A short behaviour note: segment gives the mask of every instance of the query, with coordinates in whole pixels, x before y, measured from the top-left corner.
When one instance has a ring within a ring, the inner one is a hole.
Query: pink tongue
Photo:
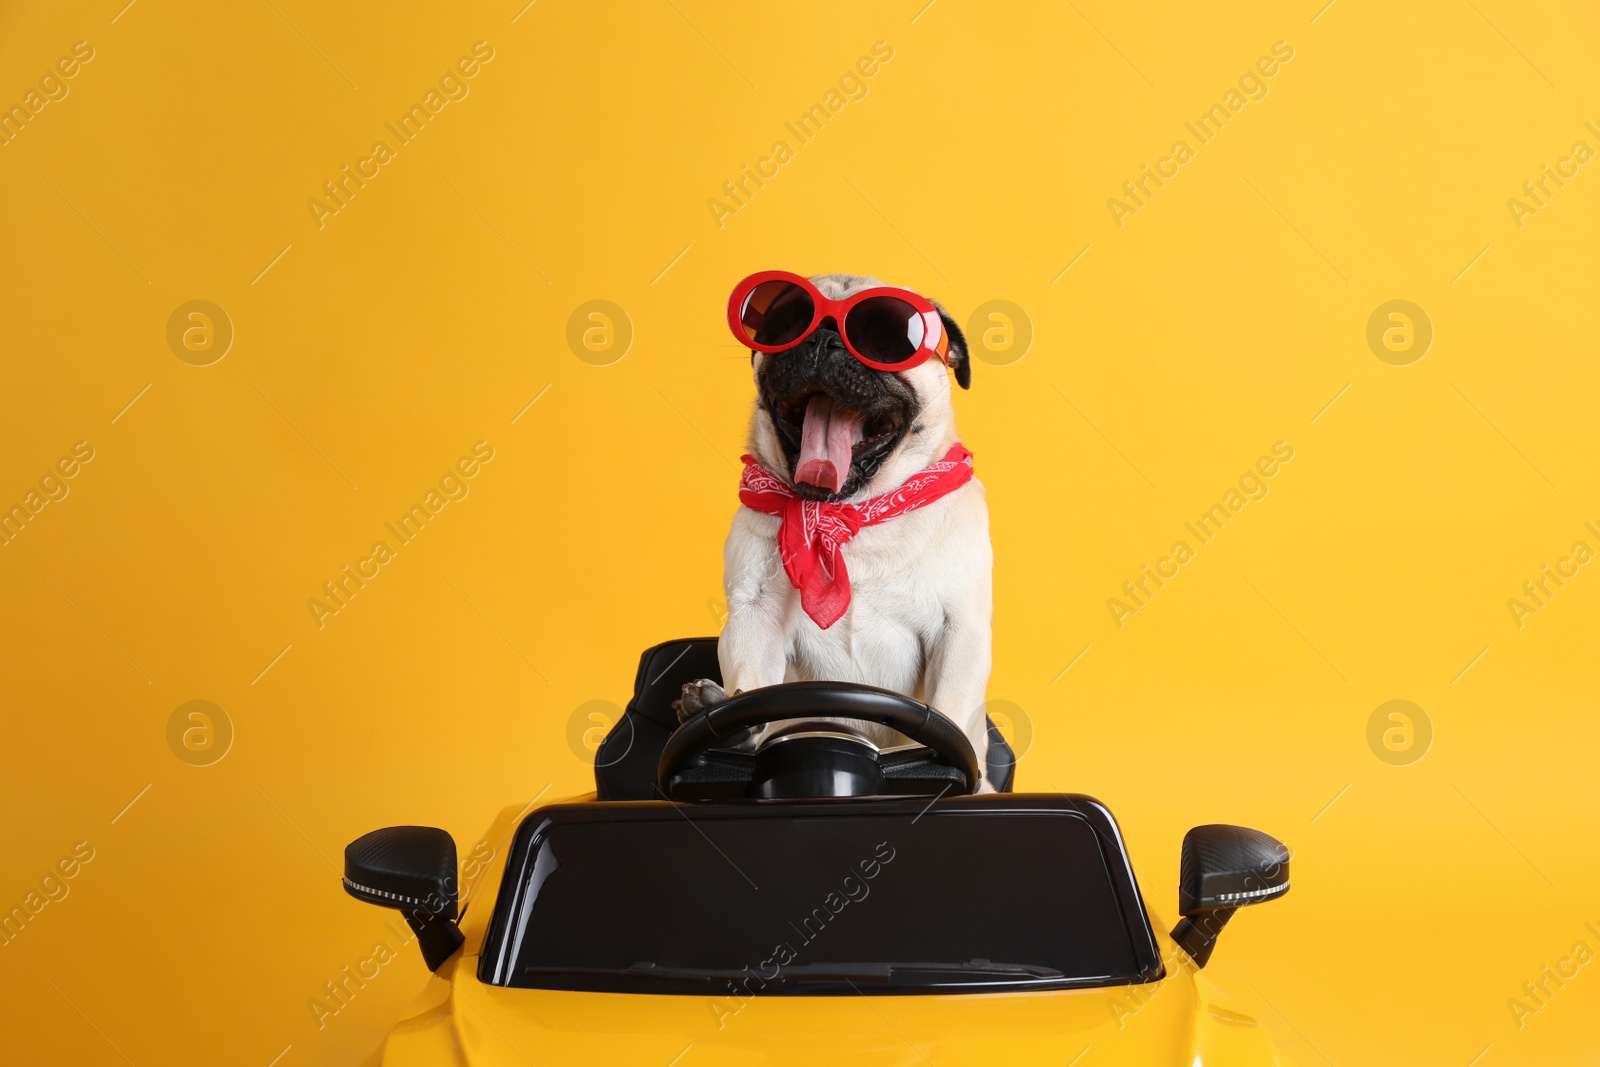
[[[796,480],[809,483],[836,493],[844,483],[851,465],[853,448],[863,438],[862,419],[860,415],[835,406],[829,397],[818,395],[811,400],[805,414],[800,452],[797,463]]]

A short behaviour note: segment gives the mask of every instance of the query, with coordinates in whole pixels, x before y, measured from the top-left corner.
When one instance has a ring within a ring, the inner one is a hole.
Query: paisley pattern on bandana
[[[830,627],[847,611],[851,596],[849,575],[841,549],[864,527],[887,521],[936,501],[966,484],[973,476],[973,455],[958,442],[942,459],[917,472],[892,491],[857,504],[813,501],[800,498],[792,488],[748,455],[741,456],[745,466],[739,490],[741,504],[782,519],[777,539],[785,571],[795,589],[800,591],[803,610],[822,630]]]

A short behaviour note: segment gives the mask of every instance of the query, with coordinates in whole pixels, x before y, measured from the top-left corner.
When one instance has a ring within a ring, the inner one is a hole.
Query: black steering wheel
[[[964,780],[964,788],[948,790],[955,795],[974,792],[980,780],[979,762],[968,738],[955,723],[928,705],[895,692],[861,684],[824,681],[806,681],[769,686],[741,693],[682,723],[666,741],[658,766],[657,786],[665,797],[673,794],[673,779],[711,749],[731,742],[748,729],[787,719],[841,718],[860,720],[889,727],[931,750],[939,764],[957,771]]]

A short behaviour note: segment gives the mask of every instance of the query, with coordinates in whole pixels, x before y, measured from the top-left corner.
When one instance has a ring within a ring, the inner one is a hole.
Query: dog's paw
[[[708,679],[701,678],[685,684],[679,699],[672,703],[680,723],[685,721],[727,700],[727,695],[720,685]]]

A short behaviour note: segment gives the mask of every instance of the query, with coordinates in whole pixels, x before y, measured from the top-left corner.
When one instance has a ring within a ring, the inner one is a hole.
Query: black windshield
[[[823,805],[721,805],[611,804],[572,805],[534,813],[517,834],[479,976],[492,984],[537,988],[676,993],[783,993],[996,991],[1149,981],[1159,970],[1153,940],[1113,823],[1101,807],[1085,798],[1012,796],[940,802],[892,800]]]

